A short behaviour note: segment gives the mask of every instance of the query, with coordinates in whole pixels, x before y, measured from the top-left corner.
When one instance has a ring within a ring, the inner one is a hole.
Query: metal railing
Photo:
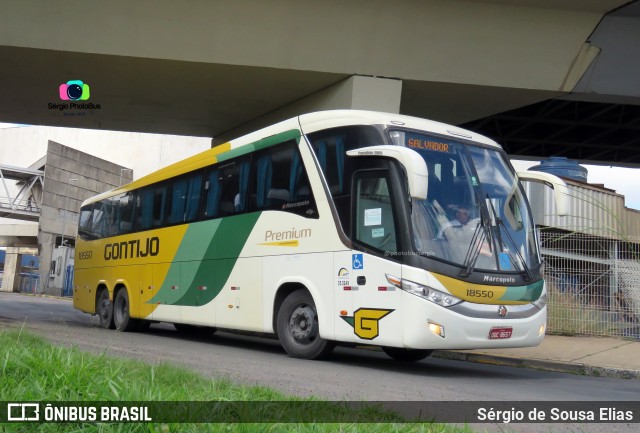
[[[39,213],[41,210],[39,204],[34,200],[24,200],[17,202],[10,197],[0,196],[0,209],[10,210],[15,211],[32,212]]]
[[[581,233],[545,230],[540,233],[549,300],[548,332],[557,334],[601,336],[620,336],[640,339],[640,238],[617,240]]]
[[[39,274],[34,272],[32,273],[21,274],[19,278],[19,287],[21,292],[24,293],[35,294],[39,294]]]

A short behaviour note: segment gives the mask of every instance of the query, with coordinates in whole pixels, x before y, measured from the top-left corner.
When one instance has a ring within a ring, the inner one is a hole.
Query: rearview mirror
[[[520,181],[530,181],[544,184],[550,187],[554,190],[554,195],[557,213],[560,216],[565,216],[569,215],[569,190],[565,182],[560,178],[554,175],[547,173],[535,171],[525,171],[516,173]]]
[[[351,157],[365,157],[369,156],[382,157],[386,157],[394,159],[404,166],[407,175],[409,193],[412,198],[419,200],[425,200],[427,196],[428,186],[428,168],[423,158],[414,150],[399,146],[389,145],[382,145],[380,146],[371,146],[347,151],[347,155]]]

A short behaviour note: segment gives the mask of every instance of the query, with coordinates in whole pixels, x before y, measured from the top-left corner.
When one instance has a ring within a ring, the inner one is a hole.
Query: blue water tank
[[[529,168],[529,170],[536,171],[540,171],[586,183],[587,181],[588,170],[576,162],[565,157],[556,157],[554,156],[540,162],[540,164]]]

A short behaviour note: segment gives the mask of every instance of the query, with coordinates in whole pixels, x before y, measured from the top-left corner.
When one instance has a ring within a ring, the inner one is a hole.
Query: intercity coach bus
[[[127,332],[155,322],[172,322],[179,331],[212,332],[219,329],[275,334],[288,355],[312,360],[328,354],[335,344],[380,346],[393,359],[412,361],[427,357],[432,350],[535,346],[543,340],[546,324],[546,293],[537,236],[528,202],[518,180],[540,181],[554,188],[558,214],[566,213],[565,182],[550,174],[531,172],[515,174],[504,151],[493,140],[457,127],[402,115],[350,110],[335,110],[302,115],[225,143],[86,201],[81,206],[75,255],[74,307],[99,317],[100,326]]]

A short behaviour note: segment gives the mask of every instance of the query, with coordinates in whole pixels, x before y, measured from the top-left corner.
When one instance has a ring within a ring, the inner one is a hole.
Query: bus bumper
[[[404,294],[413,298],[409,302],[405,302],[406,309],[403,344],[405,348],[424,349],[469,349],[530,347],[539,345],[542,341],[546,330],[547,312],[546,306],[540,309],[530,304],[524,306],[478,305],[480,304],[463,303],[457,311],[439,306],[411,295]],[[505,314],[504,318],[499,316]]]

